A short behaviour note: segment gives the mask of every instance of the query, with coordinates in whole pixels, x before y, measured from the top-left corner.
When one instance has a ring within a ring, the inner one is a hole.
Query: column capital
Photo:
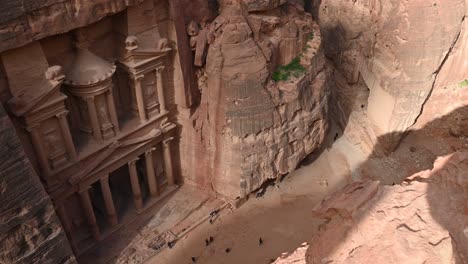
[[[137,75],[134,77],[135,81],[140,82],[141,82],[141,81],[144,77],[144,75]]]
[[[165,139],[162,141],[165,147],[166,146],[167,146],[168,143],[174,139],[174,137],[170,137],[166,139]]]
[[[104,174],[100,179],[100,181],[108,181],[109,179],[109,174]]]
[[[89,192],[89,189],[91,189],[91,186],[83,186],[85,187],[80,187],[78,191],[79,194],[86,193],[84,192]]]
[[[157,73],[161,73],[165,68],[165,66],[159,66],[161,67],[157,67],[156,70]]]
[[[31,123],[33,124],[29,124],[24,128],[29,132],[31,132],[36,129],[40,127],[40,123]]]
[[[69,112],[70,111],[67,110],[63,111],[59,113],[58,112],[55,116],[59,119],[67,117],[66,116]]]
[[[139,159],[140,158],[135,158],[137,159],[131,160],[127,163],[129,164],[127,165],[135,165],[136,163]]]
[[[146,153],[144,154],[148,155],[155,151],[155,150],[158,148],[154,147],[150,149],[144,152]]]
[[[88,102],[89,101],[94,101],[95,97],[96,96],[87,96],[83,98],[86,99],[84,100]]]

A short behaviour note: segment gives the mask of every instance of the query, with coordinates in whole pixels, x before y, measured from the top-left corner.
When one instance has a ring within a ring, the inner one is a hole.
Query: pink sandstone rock
[[[223,1],[221,14],[211,23],[208,32],[209,47],[205,67],[200,70],[199,84],[201,91],[201,102],[194,116],[196,129],[200,135],[200,142],[182,142],[182,144],[203,145],[206,161],[194,161],[197,173],[196,182],[202,177],[207,178],[206,183],[217,192],[231,199],[245,196],[262,185],[268,179],[275,179],[294,170],[301,160],[320,146],[327,128],[328,90],[326,85],[328,74],[325,68],[325,61],[320,45],[320,30],[303,8],[292,3],[284,3],[281,10],[277,8],[271,13],[257,12],[251,15],[240,1]],[[300,62],[304,68],[303,72],[285,81],[275,82],[270,78],[278,66],[290,63],[295,57],[302,58]]]
[[[426,101],[435,89],[443,89],[446,85],[461,82],[466,76],[466,40],[466,17],[468,4],[466,0],[449,1],[441,0],[429,2],[425,1],[401,1],[397,0],[385,1],[378,0],[352,1],[324,0],[316,1],[314,10],[322,30],[327,55],[334,60],[339,71],[338,75],[343,75],[346,81],[341,83],[338,87],[353,86],[347,95],[337,90],[338,101],[337,110],[342,119],[348,120],[354,100],[349,98],[366,97],[356,106],[362,105],[371,122],[365,126],[372,127],[373,131],[368,133],[370,138],[391,132],[403,132],[409,129],[424,111]],[[390,150],[396,146],[400,138],[397,133],[394,138],[388,137],[385,147]],[[437,113],[428,111],[429,116]]]
[[[374,263],[464,263],[468,256],[468,237],[463,233],[468,225],[468,152],[459,152],[440,158],[436,162],[432,170],[424,171],[413,176],[400,185],[390,186],[378,186],[376,182],[353,183],[334,195],[320,206],[315,214],[327,219],[328,223],[324,224],[318,234],[314,236],[307,251],[307,263],[369,263],[370,259]]]

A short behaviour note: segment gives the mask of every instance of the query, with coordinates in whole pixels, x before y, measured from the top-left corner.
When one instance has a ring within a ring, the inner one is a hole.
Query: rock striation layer
[[[290,256],[299,256],[296,263],[368,263],[370,258],[375,263],[466,263],[468,259],[468,161],[468,152],[460,151],[450,155],[437,159],[432,170],[423,171],[412,176],[399,185],[383,186],[377,181],[355,182],[347,186],[320,204],[313,215],[328,220],[310,242],[304,255],[304,246]],[[284,263],[285,256],[279,258],[276,263]]]
[[[366,126],[372,128],[368,136],[370,141],[383,134],[394,132],[396,137],[388,137],[385,147],[387,151],[397,146],[403,132],[407,131],[419,118],[429,97],[433,94],[434,90],[463,81],[466,76],[467,58],[466,49],[466,18],[468,4],[467,0],[455,0],[451,1],[439,0],[430,2],[424,1],[406,1],[394,0],[388,1],[374,0],[352,1],[324,0],[314,2],[314,12],[319,22],[324,40],[326,53],[334,62],[338,70],[336,74],[337,84],[335,95],[338,101],[335,111],[344,128],[352,111],[365,111],[370,121]],[[355,109],[353,107],[354,101],[360,101]],[[358,97],[365,97],[362,101]]]
[[[304,12],[303,6],[291,1],[278,1],[272,4],[265,4],[261,1],[223,1],[220,14],[206,30],[209,46],[207,50],[206,65],[199,71],[199,86],[201,90],[201,102],[193,117],[196,131],[200,136],[200,143],[190,142],[191,146],[198,144],[204,145],[204,155],[209,157],[204,164],[194,164],[200,172],[200,177],[210,177],[207,181],[215,191],[231,199],[245,196],[262,185],[267,179],[275,179],[294,170],[302,159],[318,148],[323,140],[328,124],[327,114],[329,92],[327,88],[328,74],[325,65],[325,59],[321,47],[320,31],[308,13]],[[285,79],[273,80],[273,76],[283,67],[297,67]],[[254,13],[248,11],[255,9]]]
[[[20,141],[16,135],[16,131],[2,106],[0,109],[0,143],[2,147],[0,153],[1,164],[0,169],[0,195],[1,199],[0,212],[0,263],[16,263],[20,264],[39,263],[75,263],[75,259],[52,203],[24,153]]]
[[[2,1],[0,8],[0,52],[21,46],[31,42],[37,40],[50,36],[66,32],[78,27],[82,27],[98,21],[106,16],[120,12],[130,5],[135,5],[143,2],[143,0],[106,0],[90,1],[80,0],[76,1],[70,0],[28,0],[24,1],[20,0],[11,0],[7,1]]]

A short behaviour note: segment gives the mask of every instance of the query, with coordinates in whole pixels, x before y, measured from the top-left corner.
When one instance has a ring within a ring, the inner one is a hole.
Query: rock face
[[[114,14],[123,10],[128,6],[141,3],[144,0],[100,0],[91,2],[83,0],[74,1],[70,0],[55,0],[45,1],[27,0],[25,1],[15,0],[4,1],[0,9],[0,52],[20,46],[45,37],[66,32],[77,27],[85,26],[95,22],[110,14]]]
[[[244,0],[244,2],[249,12],[254,11],[266,11],[274,9],[287,2],[287,0]]]
[[[371,121],[369,126],[373,126],[376,136],[390,132],[404,132],[415,123],[422,111],[427,99],[436,88],[462,81],[466,76],[466,24],[467,2],[463,0],[443,1],[445,0],[434,1],[429,4],[425,1],[412,1],[408,2],[396,0],[388,1],[373,0],[353,1],[324,0],[314,1],[315,11],[322,30],[327,55],[332,58],[345,79],[338,82],[336,91],[339,98],[338,115],[347,120],[350,112],[349,98],[359,97],[359,90],[368,98],[361,103]],[[390,151],[398,142],[401,137],[389,138],[386,146]],[[340,93],[342,86],[356,86],[350,89],[349,94]]]
[[[209,183],[215,191],[232,199],[245,196],[262,185],[268,179],[274,179],[293,171],[300,161],[319,146],[323,139],[327,127],[328,91],[326,87],[327,75],[324,56],[320,48],[320,32],[316,24],[312,22],[310,15],[304,12],[303,7],[292,2],[279,1],[274,3],[258,1],[248,1],[246,5],[238,1],[224,1],[221,6],[222,12],[211,24],[207,30],[209,45],[206,60],[206,66],[200,70],[199,84],[201,91],[201,102],[195,114],[195,128],[201,139],[201,144],[206,147],[204,155],[209,157],[206,164],[194,164],[200,174],[196,177],[209,177]],[[286,79],[273,81],[272,77],[278,66],[287,64],[294,64],[300,68]],[[248,13],[252,6],[257,6],[256,10],[269,9],[265,12]],[[193,146],[197,143],[189,142]]]
[[[315,216],[327,219],[327,222],[311,240],[305,255],[303,246],[291,255],[299,255],[298,263],[344,263],[368,263],[369,259],[374,263],[465,263],[468,259],[468,173],[468,152],[464,151],[440,158],[434,163],[434,168],[411,176],[400,185],[390,186],[380,186],[378,181],[357,182],[349,185],[323,202],[315,212]],[[284,263],[284,257],[280,257],[276,263]]]
[[[302,245],[293,252],[291,253],[285,253],[281,256],[275,261],[272,263],[277,264],[292,264],[290,263],[299,264],[306,264],[306,254],[309,247],[309,243],[303,243]]]
[[[31,166],[23,151],[15,130],[4,110],[0,106],[0,142],[2,147],[0,153],[1,164],[0,189],[1,204],[0,209],[0,263],[75,263],[75,259],[51,201]]]

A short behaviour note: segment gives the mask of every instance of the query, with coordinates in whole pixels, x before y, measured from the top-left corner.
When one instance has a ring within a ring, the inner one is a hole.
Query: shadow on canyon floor
[[[449,114],[434,120],[421,129],[408,132],[399,147],[389,155],[383,156],[377,151],[368,157],[364,157],[356,166],[347,166],[347,156],[355,153],[344,153],[352,150],[353,146],[345,146],[345,138],[339,139],[332,148],[323,150],[321,154],[313,163],[303,166],[284,179],[278,188],[269,187],[263,197],[255,197],[254,193],[241,208],[221,216],[215,223],[204,223],[191,233],[181,238],[172,249],[168,249],[153,257],[148,263],[183,264],[192,262],[192,257],[199,263],[207,264],[254,263],[268,263],[285,252],[291,252],[304,242],[310,240],[318,231],[320,226],[325,223],[325,219],[318,218],[311,213],[324,198],[339,190],[352,181],[352,174],[361,175],[365,178],[377,179],[388,185],[401,183],[405,178],[423,170],[431,169],[436,157],[452,153],[466,148],[466,117],[468,117],[468,107],[462,107]],[[452,227],[447,222],[444,204],[434,200],[429,200],[431,216],[442,226],[450,231]],[[204,241],[212,236],[215,241],[207,246]],[[340,244],[326,245],[331,251]],[[381,139],[385,141],[386,137],[395,135],[385,135]],[[429,196],[434,199],[438,196]]]
[[[427,170],[434,170],[430,177],[425,179],[419,179],[420,182],[430,183],[424,195],[427,200],[431,217],[450,235],[446,238],[454,239],[453,254],[461,258],[455,258],[455,262],[460,264],[465,263],[462,259],[468,259],[467,250],[465,249],[468,237],[464,237],[463,232],[467,227],[468,196],[466,174],[463,170],[468,162],[465,154],[460,157],[449,156],[443,163],[434,168],[434,163],[438,157],[451,154],[460,151],[466,151],[468,144],[468,106],[463,106],[446,115],[437,118],[428,123],[421,129],[409,131],[403,134],[399,133],[390,133],[379,137],[374,150],[371,155],[354,170],[355,174],[361,175],[364,180],[378,180],[384,185],[407,184],[411,185],[411,180],[407,180],[408,176]],[[387,155],[383,155],[381,149],[385,147],[388,141],[397,137],[403,139],[395,150]],[[379,200],[367,205],[366,212],[372,211],[374,205],[385,200],[385,195],[377,197]],[[340,242],[334,244],[326,245],[326,252],[332,252],[340,247]],[[344,227],[339,241],[345,241],[350,232]],[[360,215],[357,219],[353,218],[353,224],[349,229],[355,228],[364,217]],[[306,263],[321,263],[322,260],[308,259]],[[312,254],[310,247],[306,255]],[[457,163],[461,167],[455,167]],[[441,173],[444,177],[439,177]]]
[[[364,157],[354,166],[349,164],[349,156],[354,156],[356,147],[346,142],[345,138],[338,139],[330,149],[323,149],[313,163],[305,165],[289,175],[277,188],[270,186],[264,196],[256,199],[255,194],[240,208],[222,216],[214,223],[205,223],[179,240],[172,249],[166,249],[149,260],[149,263],[182,264],[191,262],[191,256],[196,257],[198,263],[210,264],[235,263],[266,263],[285,252],[292,251],[304,242],[311,239],[326,221],[312,215],[312,211],[326,197],[339,190],[352,181],[355,175],[359,175],[363,178],[379,180],[384,184],[392,185],[400,183],[407,177],[415,173],[432,168],[436,157],[449,154],[466,148],[467,144],[466,134],[467,128],[468,107],[461,107],[449,114],[433,120],[421,129],[407,132],[398,149],[388,155],[382,156],[379,151],[375,151],[368,157]],[[109,250],[124,256],[124,249],[136,238],[158,234],[145,234],[135,226],[146,226],[154,215],[148,215],[136,224],[129,225],[120,235],[110,237],[106,243],[84,258],[79,259],[81,263],[99,263],[95,261]],[[446,217],[446,207],[441,208],[443,204],[436,200],[431,200],[431,213],[441,226],[450,230],[450,225]],[[167,204],[181,196],[179,191],[165,200]],[[215,239],[214,245],[206,246],[205,240],[211,236]],[[379,138],[385,142],[387,136],[396,136],[389,134]],[[331,250],[340,245],[327,245]],[[259,246],[259,237],[265,242]],[[436,199],[437,195],[433,195],[431,199]]]

